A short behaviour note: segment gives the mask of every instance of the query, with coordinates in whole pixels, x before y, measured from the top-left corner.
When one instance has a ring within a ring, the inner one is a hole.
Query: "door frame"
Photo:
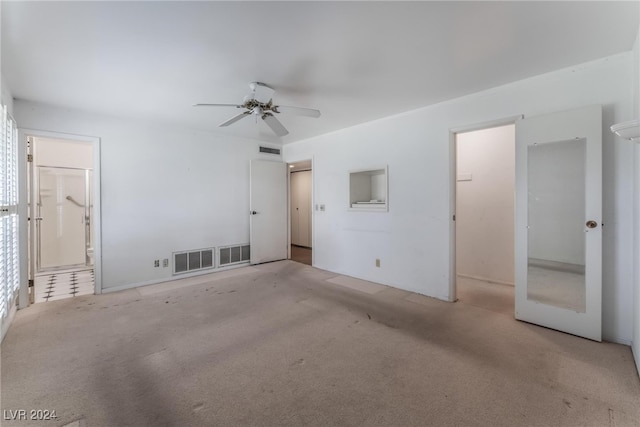
[[[32,176],[28,177],[33,187],[35,170],[34,166],[29,169],[26,156],[27,152],[27,138],[32,137],[66,140],[93,144],[93,183],[94,205],[93,216],[94,277],[94,294],[102,294],[102,274],[101,203],[101,171],[100,167],[101,139],[97,137],[25,128],[18,128],[19,140],[19,152],[25,157],[22,162],[24,166],[19,175],[21,208],[20,217],[27,220],[31,215],[29,208],[31,201],[27,202],[29,195],[27,187],[27,179],[29,172]],[[34,244],[28,240],[35,238],[35,221],[22,220],[20,224],[20,257],[21,261],[20,272],[22,277],[26,277],[30,279],[21,282],[20,297],[20,309],[29,306],[28,295],[29,280],[33,280],[35,276],[35,261]]]
[[[295,160],[289,160],[286,162],[287,168],[287,232],[288,238],[287,255],[287,259],[291,259],[291,177],[290,164],[306,161],[310,161],[311,163],[311,210],[311,237],[312,259],[312,266],[315,266],[315,251],[312,249],[315,248],[315,214],[314,216],[315,208],[315,178],[314,159],[313,156],[310,158],[303,158]]]
[[[449,289],[448,302],[457,302],[456,251],[456,222],[454,218],[456,214],[457,182],[457,158],[456,135],[458,134],[514,124],[519,120],[524,119],[524,114],[494,120],[449,128],[449,151],[450,173],[449,181],[450,191],[449,216],[450,227],[449,228],[450,255],[449,270]]]

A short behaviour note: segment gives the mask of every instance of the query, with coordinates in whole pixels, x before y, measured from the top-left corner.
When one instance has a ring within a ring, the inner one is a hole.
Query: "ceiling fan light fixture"
[[[227,126],[236,122],[247,116],[254,115],[257,123],[259,117],[266,123],[277,136],[281,137],[290,133],[274,115],[283,112],[288,112],[298,115],[316,118],[320,117],[320,111],[315,109],[287,106],[278,106],[273,104],[272,97],[276,90],[263,83],[259,82],[252,82],[248,84],[252,92],[245,96],[243,104],[239,105],[231,104],[194,104],[194,106],[207,106],[243,108],[247,110],[221,123],[219,127]]]

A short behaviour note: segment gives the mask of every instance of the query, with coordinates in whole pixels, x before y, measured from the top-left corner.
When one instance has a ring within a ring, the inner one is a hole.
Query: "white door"
[[[256,264],[285,259],[287,258],[287,211],[286,164],[277,162],[257,160],[252,160],[250,164],[250,243],[251,247],[250,264]]]
[[[601,341],[602,281],[602,111],[599,105],[518,120],[516,124],[516,195],[515,242],[516,282],[515,315],[517,319],[599,341]]]

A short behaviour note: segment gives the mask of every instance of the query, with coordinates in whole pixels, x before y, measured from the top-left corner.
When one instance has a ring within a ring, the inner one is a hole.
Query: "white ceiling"
[[[639,29],[640,2],[262,2],[2,2],[2,70],[14,97],[114,115],[163,122],[273,142],[288,143],[572,65],[630,50]],[[193,102],[241,103],[251,81],[262,81],[276,88],[274,103],[321,109],[322,117],[317,119],[280,114],[279,119],[292,133],[281,139],[274,136],[265,124],[247,118],[225,129],[216,125],[238,112],[234,109],[192,108]]]

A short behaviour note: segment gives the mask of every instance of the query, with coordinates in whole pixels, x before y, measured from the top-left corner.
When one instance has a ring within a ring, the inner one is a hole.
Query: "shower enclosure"
[[[36,247],[35,260],[36,273],[49,271],[88,267],[93,266],[93,238],[91,225],[93,216],[92,170],[73,168],[36,166],[34,189]]]

